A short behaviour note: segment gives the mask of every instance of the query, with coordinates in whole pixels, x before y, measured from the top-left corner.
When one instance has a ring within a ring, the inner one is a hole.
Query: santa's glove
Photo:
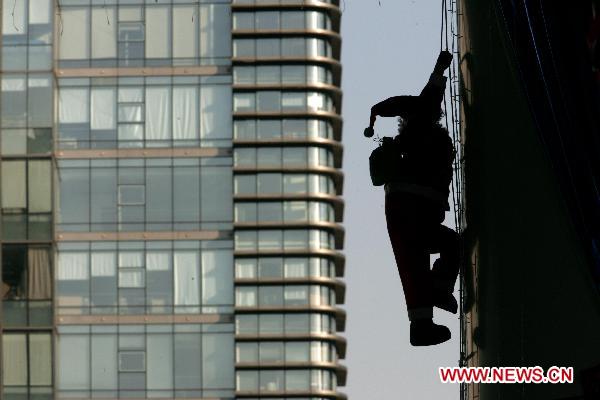
[[[444,70],[445,70],[451,65],[452,61],[452,54],[446,50],[442,51],[441,51],[436,62],[436,64],[434,68],[434,73],[439,74],[443,74]]]

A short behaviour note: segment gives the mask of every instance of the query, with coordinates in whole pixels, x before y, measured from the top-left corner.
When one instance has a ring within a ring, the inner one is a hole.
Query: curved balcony
[[[340,386],[345,386],[347,377],[347,368],[344,366],[335,362],[306,361],[308,362],[237,362],[235,365],[236,369],[241,370],[248,369],[252,370],[257,369],[263,370],[274,369],[324,369],[329,370],[335,373],[337,378],[337,384]]]
[[[305,313],[316,312],[330,314],[335,318],[337,330],[341,332],[345,331],[346,314],[345,310],[337,307],[317,305],[304,305],[300,306],[235,306],[235,313],[237,314],[276,313]]]
[[[287,285],[310,284],[316,284],[330,287],[335,291],[337,304],[343,304],[345,300],[346,285],[343,281],[326,277],[313,277],[291,278],[260,278],[236,278],[234,282],[236,286],[254,286],[259,285],[263,286],[272,285]]]
[[[344,202],[342,198],[338,196],[322,193],[308,193],[304,194],[266,194],[234,195],[234,201],[256,201],[254,202],[281,200],[281,201],[292,200],[290,201],[299,200],[304,200],[308,201],[313,200],[317,200],[326,201],[332,204],[334,208],[335,218],[335,222],[342,222],[344,207]]]
[[[266,257],[271,256],[276,257],[287,256],[292,257],[315,256],[329,258],[334,262],[336,270],[336,276],[340,277],[344,275],[345,265],[345,257],[342,253],[335,250],[323,249],[313,249],[308,248],[304,249],[299,249],[267,250],[234,250],[234,257]]]
[[[333,233],[335,241],[335,249],[342,249],[345,235],[345,231],[342,225],[337,223],[320,221],[302,221],[298,222],[234,222],[234,229],[239,230],[250,230],[273,229],[304,229],[302,228],[325,230]]]
[[[341,142],[337,140],[326,139],[317,137],[295,138],[288,138],[278,137],[280,138],[256,139],[251,140],[239,139],[234,139],[232,143],[234,147],[255,147],[259,146],[264,147],[295,147],[301,145],[315,145],[329,149],[333,152],[334,160],[334,164],[336,168],[341,168],[343,151],[343,146]]]
[[[310,118],[325,119],[332,123],[334,133],[334,140],[341,141],[341,132],[343,119],[338,112],[306,110],[304,111],[279,111],[275,112],[269,111],[237,111],[233,112],[233,118],[236,119],[250,118],[271,119],[301,118],[312,119]]]
[[[341,110],[342,106],[342,90],[337,86],[331,84],[319,83],[303,83],[283,84],[279,83],[269,84],[234,84],[233,89],[237,92],[251,92],[259,90],[278,90],[301,91],[312,91],[323,92],[331,95],[335,109],[336,110]]]
[[[340,61],[341,53],[341,35],[335,31],[327,29],[263,29],[259,30],[249,29],[245,30],[235,29],[232,32],[232,39],[263,38],[273,38],[296,37],[308,37],[319,38],[328,40],[331,45],[332,54],[332,58]]]
[[[343,192],[343,182],[344,176],[343,172],[336,168],[330,167],[318,167],[314,166],[310,167],[283,167],[234,167],[232,171],[236,174],[254,174],[263,172],[266,173],[272,172],[276,173],[280,172],[295,173],[313,173],[329,175],[333,180],[335,186],[340,194]]]
[[[235,341],[248,341],[252,342],[261,341],[298,341],[317,340],[334,342],[339,358],[345,358],[347,346],[347,342],[346,338],[335,334],[312,332],[313,333],[308,332],[306,333],[297,333],[289,334],[291,333],[279,334],[235,334]]]
[[[280,4],[276,1],[268,2],[262,2],[259,4],[244,4],[238,3],[234,0],[231,6],[233,12],[237,11],[282,10],[297,10],[301,11],[312,10],[327,12],[332,22],[332,29],[336,31],[340,30],[341,9],[337,5],[326,2],[314,0],[299,0],[295,3],[290,3]]]
[[[313,390],[307,391],[293,391],[295,392],[285,391],[264,393],[245,391],[236,391],[236,397],[239,398],[278,398],[276,399],[299,397],[305,399],[322,398],[326,398],[334,400],[347,400],[346,394],[335,391]]]

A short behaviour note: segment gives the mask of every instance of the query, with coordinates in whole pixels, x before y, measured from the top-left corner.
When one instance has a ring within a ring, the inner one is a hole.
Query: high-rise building
[[[3,0],[2,13],[0,128],[2,304],[1,310],[2,398],[6,400],[153,398],[228,399],[289,398],[316,400],[346,398],[337,388],[345,384],[346,370],[338,361],[345,356],[344,313],[343,255],[341,146],[340,15],[338,0],[236,0]]]

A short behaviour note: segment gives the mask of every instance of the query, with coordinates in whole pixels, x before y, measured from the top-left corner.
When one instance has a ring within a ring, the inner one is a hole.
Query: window
[[[256,362],[258,359],[258,343],[236,343],[236,362]]]
[[[147,326],[125,325],[80,326],[74,327],[64,326],[58,327],[57,342],[57,396],[64,397],[78,393],[78,397],[93,398],[105,396],[110,392],[115,397],[176,397],[175,393],[181,394],[188,393],[182,397],[198,397],[200,392],[215,398],[220,393],[227,393],[227,397],[233,397],[234,381],[233,324],[178,324],[172,325],[152,324]],[[50,374],[51,368],[49,363],[46,371]],[[219,356],[214,353],[218,348]],[[214,371],[220,371],[218,376]]]
[[[280,112],[321,111],[335,112],[332,98],[327,94],[316,92],[292,92],[260,91],[261,90],[252,93],[240,92],[234,94],[234,99],[233,112]]]
[[[143,65],[145,35],[143,9],[138,7],[120,7],[118,14],[118,32],[117,41],[119,66],[139,66]]]
[[[245,30],[292,30],[315,29],[331,29],[331,22],[329,16],[324,13],[317,11],[258,11],[256,12],[236,12],[233,19],[234,23],[234,29]]]
[[[50,326],[52,322],[51,300],[52,296],[52,279],[50,255],[50,248],[43,246],[13,245],[2,245],[2,271],[3,293],[2,297],[3,315],[3,325],[8,326]]]
[[[282,39],[277,38],[241,39],[237,39],[233,40],[233,57],[240,57],[257,58],[280,57],[300,58],[309,57],[323,57],[332,58],[332,46],[327,40],[316,38],[287,37]]]
[[[211,147],[228,146],[231,138],[231,126],[222,122],[228,120],[231,112],[231,86],[219,83],[204,84],[205,78],[174,77],[170,78],[145,78],[146,85],[140,85],[138,78],[121,78],[118,86],[105,85],[83,86],[84,82],[72,79],[60,79],[59,84],[59,103],[58,143],[60,148],[175,147]]]
[[[221,229],[229,227],[233,218],[233,204],[222,199],[231,198],[232,184],[230,158],[212,159],[209,165],[200,166],[200,159],[136,159],[118,160],[111,159],[95,160],[62,160],[58,162],[59,202],[59,217],[58,231],[139,231],[200,230],[202,226],[208,229]]]
[[[336,380],[335,375],[332,371],[316,369],[310,370],[270,370],[250,371],[246,370],[237,372],[237,390],[242,391],[258,392],[265,394],[287,390],[292,391],[331,391],[336,389]]]
[[[3,71],[18,70],[50,70],[51,59],[52,23],[52,3],[47,0],[39,1],[22,1],[12,7],[9,1],[3,1],[3,26],[2,67]]]
[[[334,167],[334,159],[333,154],[330,149],[311,146],[312,147],[270,147],[248,148],[239,148],[234,150],[234,166],[261,167],[281,167],[282,165],[299,167],[312,166]]]
[[[213,242],[217,248],[201,249],[201,242],[190,242],[175,249],[173,243],[149,241],[150,249],[144,251],[145,243],[127,242],[127,248],[118,250],[115,243],[103,243],[100,249],[96,244],[86,244],[62,243],[58,253],[57,278],[57,310],[59,314],[133,314],[216,313],[231,312],[233,301],[233,258],[227,243]]]
[[[145,352],[137,351],[120,351],[118,360],[119,364],[119,372],[144,372],[146,369],[146,357]]]
[[[120,6],[101,4],[85,7],[61,6],[61,34],[59,38],[59,67],[114,67],[198,65],[202,64],[219,65],[229,65],[230,49],[230,37],[226,33],[230,32],[230,6],[226,4],[162,4],[150,2],[143,6]]]
[[[291,229],[287,231],[266,229],[258,231],[236,231],[235,236],[235,249],[240,250],[253,250],[257,249],[264,250],[299,249],[305,249],[309,248],[314,249],[335,249],[335,240],[333,234],[327,231]]]
[[[43,332],[37,333],[14,333],[4,332],[2,336],[3,390],[3,398],[20,398],[24,395],[47,400],[52,399],[52,365],[51,334]]]
[[[241,334],[250,334],[254,335],[261,334],[279,334],[288,333],[292,334],[307,333],[336,333],[334,316],[326,314],[314,313],[308,314],[294,313],[285,315],[269,314],[262,314],[258,315],[246,314],[236,316],[236,333]]]
[[[37,240],[49,240],[51,235],[51,169],[50,160],[23,160],[2,161],[2,216],[3,234],[5,239],[14,240],[32,239]]]
[[[261,342],[259,345],[259,360],[266,363],[273,362],[282,362],[284,359],[284,344],[281,342]]]
[[[333,129],[332,124],[324,120],[306,119],[261,120],[242,119],[234,121],[234,135],[235,139],[252,140],[267,138],[271,140],[275,138],[296,138],[317,137],[329,139],[333,139]]]

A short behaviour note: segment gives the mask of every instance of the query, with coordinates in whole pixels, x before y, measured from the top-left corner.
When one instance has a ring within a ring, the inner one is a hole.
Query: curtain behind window
[[[37,248],[33,247],[28,249],[28,286],[29,298],[33,300],[44,300],[51,299],[52,276],[51,275],[49,250],[45,248]]]

